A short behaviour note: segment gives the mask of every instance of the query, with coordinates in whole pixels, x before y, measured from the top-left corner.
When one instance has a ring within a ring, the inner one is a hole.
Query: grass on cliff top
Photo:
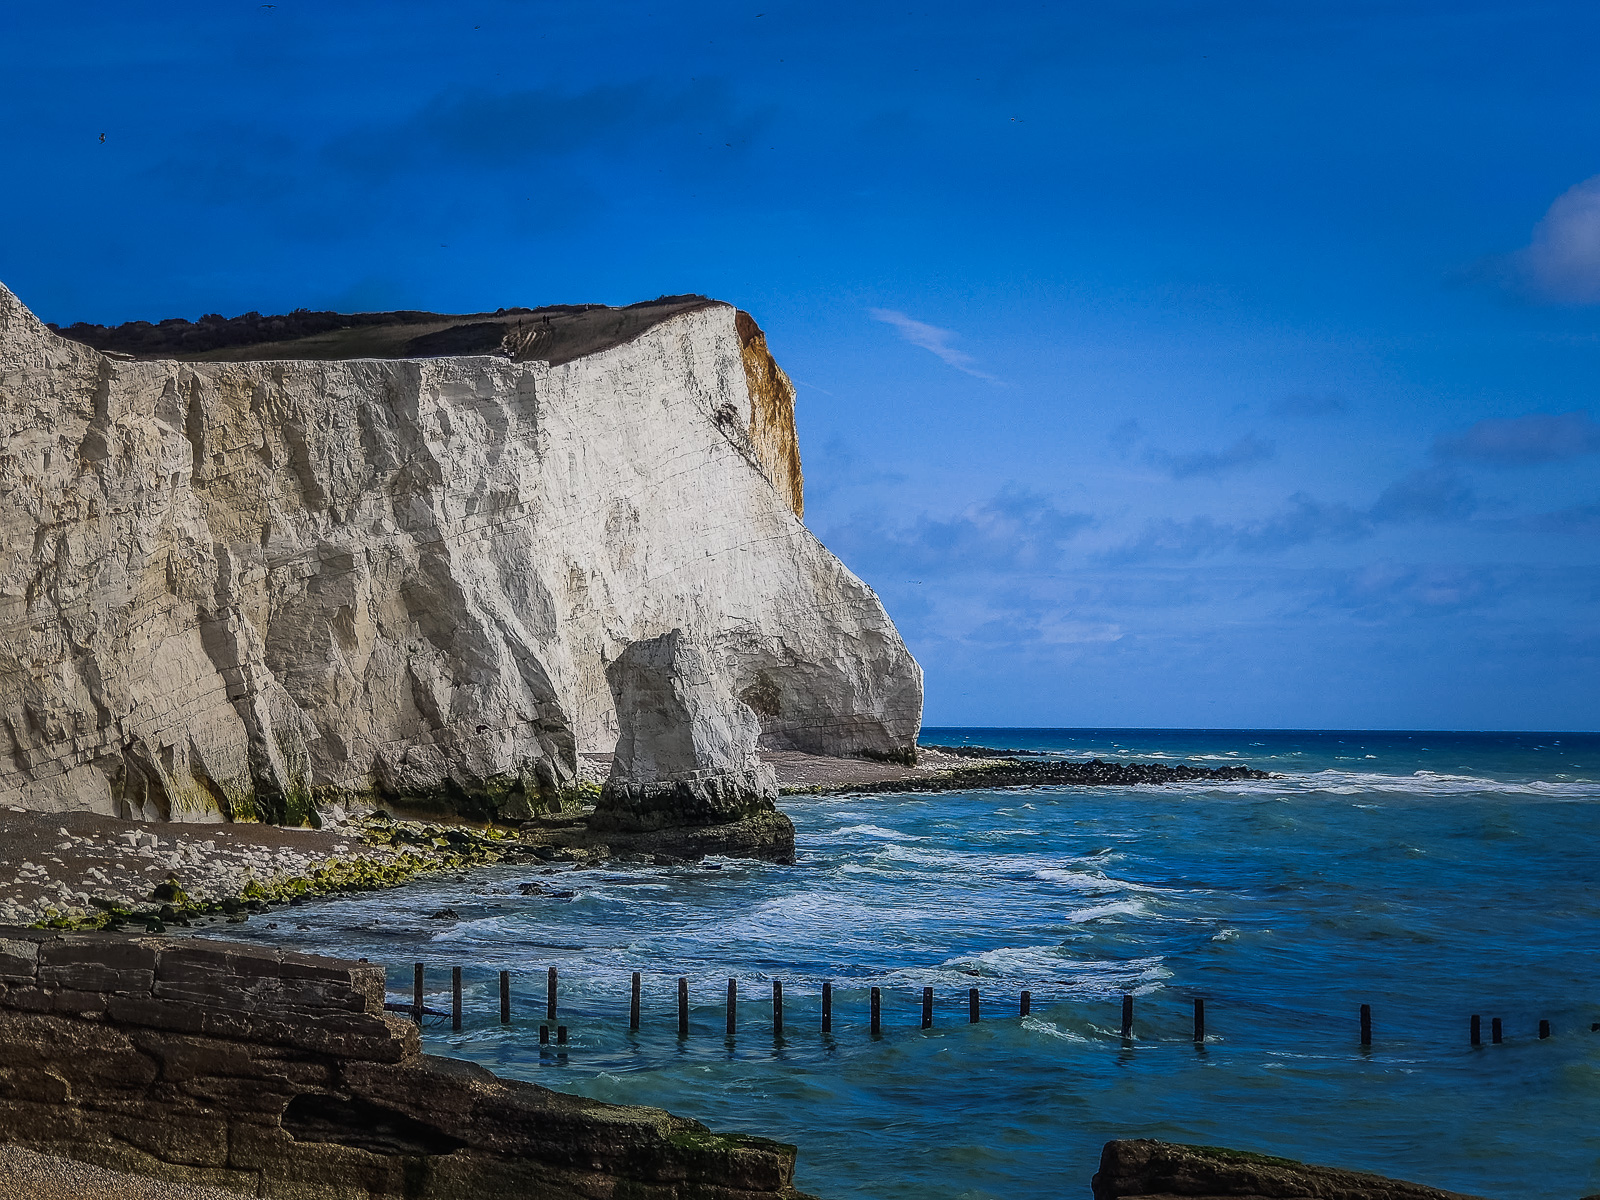
[[[290,360],[406,359],[461,355],[503,354],[519,361],[537,359],[560,364],[628,342],[669,317],[718,304],[702,295],[666,296],[620,308],[597,305],[557,305],[537,309],[515,308],[486,313],[453,315],[413,311],[355,314],[301,311],[272,317],[253,312],[229,319],[213,314],[192,322],[176,317],[156,323],[136,321],[113,327],[77,323],[64,328],[52,326],[58,334],[100,350],[131,355],[137,359],[206,362]]]

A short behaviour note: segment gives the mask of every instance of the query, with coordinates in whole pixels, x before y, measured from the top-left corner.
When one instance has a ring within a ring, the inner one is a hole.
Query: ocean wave
[[[859,824],[836,829],[832,831],[832,836],[839,836],[855,834],[887,840],[900,841],[919,841],[924,839],[920,837],[870,824]]]
[[[1493,795],[1579,801],[1600,800],[1600,781],[1586,780],[1558,781],[1535,780],[1507,781],[1475,776],[1443,774],[1424,770],[1404,775],[1327,768],[1321,771],[1301,773],[1281,772],[1266,780],[1212,781],[1191,781],[1167,785],[1168,790],[1190,793],[1222,793],[1231,795],[1280,797],[1290,795],[1365,795],[1380,794],[1410,797]]]
[[[1063,1041],[1087,1044],[1092,1040],[1080,1034],[1061,1028],[1054,1023],[1030,1016],[1021,1020],[1019,1024],[1022,1029]]]
[[[890,986],[921,986],[934,981],[959,988],[973,987],[1033,988],[1035,1003],[1049,1003],[1056,999],[1094,999],[1130,992],[1141,993],[1158,987],[1173,974],[1159,955],[1131,959],[1085,958],[1062,944],[1005,947],[953,956],[931,970],[893,971],[882,977]]]
[[[1152,886],[1113,878],[1093,871],[1075,870],[1064,867],[1043,867],[1033,871],[1031,877],[1042,881],[1060,884],[1083,892],[1119,892],[1124,891],[1152,893],[1165,890]]]
[[[1112,917],[1125,916],[1141,916],[1146,914],[1147,908],[1144,902],[1136,900],[1121,900],[1070,911],[1064,918],[1069,924],[1080,925]]]

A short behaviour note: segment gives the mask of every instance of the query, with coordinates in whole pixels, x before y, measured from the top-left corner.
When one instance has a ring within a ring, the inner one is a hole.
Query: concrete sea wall
[[[384,977],[380,967],[201,939],[135,938],[0,927],[0,1139],[29,1149],[175,1181],[203,1183],[278,1200],[474,1200],[493,1195],[556,1200],[798,1200],[792,1185],[795,1148],[759,1138],[721,1135],[660,1110],[613,1106],[498,1078],[472,1064],[421,1054],[416,1027],[384,1012]]]

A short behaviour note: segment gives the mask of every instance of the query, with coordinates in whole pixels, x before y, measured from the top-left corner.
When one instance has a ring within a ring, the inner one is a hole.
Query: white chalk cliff
[[[628,341],[558,365],[486,355],[436,358],[218,362],[122,361],[52,333],[0,286],[0,805],[164,819],[306,819],[316,805],[337,801],[444,806],[469,815],[528,816],[572,783],[577,752],[614,752],[622,732],[607,671],[634,646],[676,632],[700,674],[691,688],[726,688],[719,704],[695,702],[733,731],[694,745],[729,745],[736,761],[695,765],[748,770],[751,730],[764,748],[900,757],[911,753],[921,718],[921,674],[874,593],[821,546],[802,523],[791,393],[749,318],[720,303],[670,317]],[[623,749],[630,783],[653,754],[632,730]]]

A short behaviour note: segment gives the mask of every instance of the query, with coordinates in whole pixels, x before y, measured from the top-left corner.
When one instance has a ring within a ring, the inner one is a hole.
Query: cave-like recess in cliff
[[[212,313],[193,321],[175,317],[156,322],[134,321],[111,327],[84,323],[49,327],[62,336],[105,352],[143,360],[220,361],[399,359],[486,354],[561,364],[629,341],[670,317],[721,303],[699,295],[677,295],[620,307],[591,304],[499,309],[493,312],[454,315],[417,311],[347,314],[301,310],[273,317],[251,312],[229,319]]]

